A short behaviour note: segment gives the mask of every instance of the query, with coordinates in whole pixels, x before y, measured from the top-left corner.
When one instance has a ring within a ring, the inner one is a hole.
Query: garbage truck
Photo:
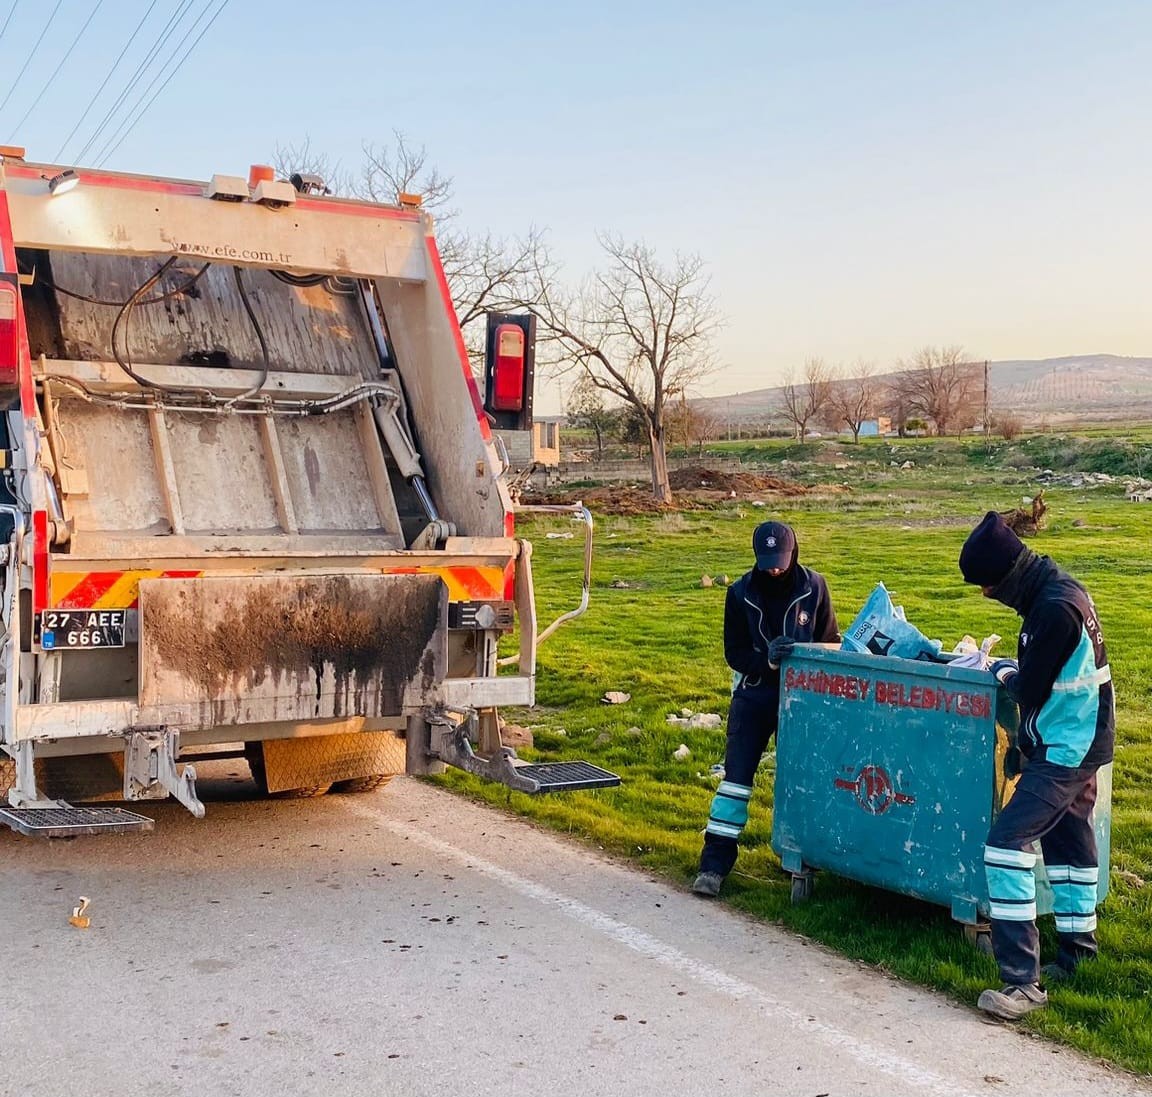
[[[500,743],[498,707],[534,703],[537,625],[529,542],[516,537],[514,509],[490,424],[530,410],[530,345],[507,316],[489,343],[489,391],[498,395],[495,415],[485,408],[471,370],[429,218],[415,195],[387,205],[330,197],[306,175],[283,181],[266,167],[200,182],[31,163],[17,147],[0,149],[0,602],[0,822],[22,833],[58,836],[151,829],[153,820],[121,804],[171,796],[201,817],[195,762],[243,756],[266,794],[304,795],[375,788],[396,773],[430,773],[450,764],[528,792],[605,786],[619,779],[585,762],[526,764]],[[577,506],[586,536],[584,587],[576,615],[587,603],[592,519]],[[518,653],[497,652],[518,630]]]

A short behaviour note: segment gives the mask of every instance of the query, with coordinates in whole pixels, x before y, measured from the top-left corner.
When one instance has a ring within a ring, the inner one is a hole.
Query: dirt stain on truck
[[[381,577],[369,585],[345,575],[236,584],[240,597],[223,616],[205,614],[202,599],[191,595],[194,586],[148,611],[142,626],[159,665],[192,683],[201,700],[226,707],[244,695],[258,692],[270,680],[280,687],[292,680],[300,700],[300,715],[393,715],[402,712],[404,691],[410,681],[429,678],[428,646],[438,626],[442,584],[432,576]],[[323,712],[325,693],[331,694],[332,712]]]

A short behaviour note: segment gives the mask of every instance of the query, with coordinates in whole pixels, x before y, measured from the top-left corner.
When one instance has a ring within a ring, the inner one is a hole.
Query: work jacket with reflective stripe
[[[1097,767],[1112,761],[1115,736],[1114,694],[1100,618],[1086,589],[1049,559],[1041,556],[1034,563],[1037,573],[1027,604],[1021,607],[1023,620],[1018,647],[1020,671],[1009,683],[1008,691],[1021,708],[1020,747],[1027,756],[1070,767]]]

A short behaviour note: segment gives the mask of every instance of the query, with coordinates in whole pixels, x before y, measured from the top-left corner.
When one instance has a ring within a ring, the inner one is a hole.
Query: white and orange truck
[[[498,706],[533,704],[537,630],[529,543],[515,536],[514,513],[490,423],[515,424],[531,411],[531,325],[512,315],[490,322],[487,410],[474,381],[427,214],[407,195],[394,206],[326,197],[308,176],[279,181],[268,168],[197,182],[30,163],[18,148],[0,149],[0,567],[0,821],[23,833],[59,836],[151,828],[151,819],[109,802],[172,797],[202,816],[193,762],[244,755],[264,792],[296,795],[371,789],[397,773],[427,773],[449,763],[529,792],[617,784],[616,776],[583,762],[526,765],[499,741]],[[587,604],[592,519],[577,509],[586,526],[584,589],[579,609]],[[497,644],[519,626],[519,654],[498,658]]]

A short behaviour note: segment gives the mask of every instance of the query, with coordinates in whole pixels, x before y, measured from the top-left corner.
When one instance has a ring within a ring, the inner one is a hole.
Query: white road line
[[[925,1093],[945,1097],[974,1097],[971,1091],[960,1088],[943,1076],[859,1039],[848,1032],[827,1023],[808,1019],[808,1015],[782,1002],[757,987],[693,957],[647,933],[576,900],[527,879],[454,846],[417,827],[397,822],[389,813],[350,801],[345,808],[399,837],[413,841],[443,857],[449,858],[496,881],[525,897],[560,910],[574,920],[592,928],[629,949],[707,987],[741,1001],[752,1003],[772,1019],[784,1022],[806,1036],[816,1036],[870,1068],[909,1083]]]

